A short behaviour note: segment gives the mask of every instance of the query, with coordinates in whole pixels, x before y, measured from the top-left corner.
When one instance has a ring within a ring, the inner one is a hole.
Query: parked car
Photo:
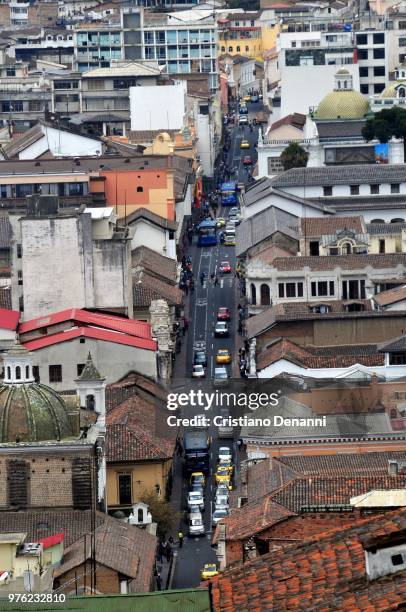
[[[228,515],[228,511],[224,509],[217,509],[219,510],[215,510],[212,516],[212,526],[215,527],[221,519],[226,518]]]
[[[228,484],[229,485],[231,479],[231,475],[227,467],[218,467],[216,472],[215,474],[215,478],[217,483],[224,482]]]
[[[197,508],[200,512],[204,510],[204,499],[201,493],[196,491],[190,491],[188,494],[187,500],[187,504],[189,511],[193,508]]]
[[[218,572],[216,564],[212,563],[206,563],[201,571],[200,577],[201,575],[201,580],[206,580],[217,575],[219,573]]]
[[[219,493],[221,494],[216,494],[215,501],[215,510],[224,509],[228,511],[229,507],[229,499],[228,495],[226,495]]]
[[[216,492],[216,496],[218,494],[227,495],[228,497],[229,493],[229,486],[228,484],[224,482],[221,482],[217,484]]]
[[[191,485],[196,484],[200,484],[203,488],[205,485],[205,477],[203,473],[204,472],[192,472],[190,479],[190,483]]]
[[[216,322],[215,331],[215,336],[218,337],[224,337],[229,336],[229,331],[228,324],[224,321],[218,321]]]

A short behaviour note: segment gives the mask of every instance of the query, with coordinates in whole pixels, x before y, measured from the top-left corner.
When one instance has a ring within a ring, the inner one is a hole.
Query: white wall
[[[321,210],[301,204],[280,196],[280,195],[273,193],[265,197],[260,200],[259,201],[244,208],[244,214],[245,218],[248,218],[259,212],[263,211],[273,205],[280,208],[286,212],[294,215],[297,217],[324,217],[325,215]]]
[[[146,220],[140,219],[133,226],[135,229],[134,235],[131,242],[131,249],[134,250],[140,246],[145,246],[167,257],[176,258],[176,244],[175,239],[171,240],[169,238],[169,230],[157,226]]]
[[[130,371],[135,370],[141,374],[155,378],[156,374],[156,351],[141,349],[130,346],[105,341],[86,338],[84,343],[80,343],[80,338],[75,339],[33,351],[33,365],[38,365],[40,369],[40,383],[47,384],[58,391],[77,388],[74,380],[77,376],[77,364],[85,364],[90,350],[94,362],[101,375],[106,377],[106,385],[115,382]],[[49,383],[49,365],[62,365],[62,383]]]
[[[209,115],[203,115],[197,114],[197,126],[198,140],[196,145],[198,154],[200,157],[200,163],[203,168],[203,174],[207,176],[212,176],[213,174],[214,155],[213,136]]]
[[[44,137],[23,150],[19,155],[19,159],[26,159],[24,160],[36,159],[49,149],[54,156],[65,156],[69,157],[82,156],[92,156],[101,155],[103,144],[102,142],[79,135],[61,131],[45,126],[42,128],[45,132]]]
[[[180,202],[176,202],[175,207],[175,214],[176,220],[178,224],[176,235],[176,239],[179,239],[182,229],[183,220],[186,215],[191,215],[192,203],[192,185],[188,185],[188,186],[184,200]],[[175,248],[175,254],[176,252],[176,246]]]
[[[292,373],[304,376],[316,378],[330,378],[342,377],[345,381],[345,375],[350,373],[355,370],[359,369],[371,375],[376,374],[377,376],[382,375],[388,380],[392,380],[404,376],[404,366],[376,366],[369,368],[365,366],[356,364],[347,368],[325,368],[315,369],[302,367],[286,360],[282,359],[278,361],[258,372],[258,378],[272,378],[280,375],[284,373]],[[354,380],[350,378],[349,380]]]
[[[179,130],[183,128],[185,123],[186,105],[186,81],[176,85],[132,87],[130,89],[130,100],[131,130],[165,130],[170,129]]]
[[[309,107],[317,107],[326,94],[334,90],[334,76],[340,67],[336,65],[326,65],[316,66],[312,66],[283,66],[281,69],[281,111],[280,116],[282,117],[295,112],[307,115],[309,111]],[[359,91],[359,78],[358,65],[350,64],[345,64],[343,67],[348,70],[353,77],[353,89]]]

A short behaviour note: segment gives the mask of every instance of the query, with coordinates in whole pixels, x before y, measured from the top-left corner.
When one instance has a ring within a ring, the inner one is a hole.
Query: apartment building
[[[75,68],[81,72],[98,68],[103,68],[110,67],[112,62],[122,59],[122,44],[121,33],[119,24],[112,25],[98,24],[97,25],[93,24],[84,24],[76,28],[74,32],[74,56]]]
[[[16,61],[25,62],[31,66],[36,66],[36,62],[39,60],[60,64],[65,66],[72,67],[73,56],[74,52],[74,36],[72,31],[56,27],[52,27],[31,27],[24,29],[19,28],[16,32],[12,34],[14,41],[13,45]]]
[[[154,13],[146,12],[142,9],[122,9],[123,55],[125,60],[156,60],[166,74],[171,75],[186,75],[196,73],[207,74],[210,89],[215,90],[218,86],[217,61],[217,22],[212,10],[205,9],[197,10],[188,10],[171,13]]]
[[[232,55],[239,54],[246,57],[255,58],[261,58],[264,48],[262,42],[262,30],[260,20],[260,12],[251,12],[247,11],[243,13],[231,13],[224,17],[218,19],[219,34],[218,47],[220,53],[228,53]]]
[[[362,30],[355,33],[356,41],[357,56],[359,68],[360,86],[360,92],[365,95],[379,94],[384,90],[389,76],[388,65],[388,55],[386,35],[386,30],[375,31]]]

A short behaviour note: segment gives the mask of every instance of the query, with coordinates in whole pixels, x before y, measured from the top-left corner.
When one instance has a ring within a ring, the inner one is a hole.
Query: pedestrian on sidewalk
[[[170,543],[168,542],[167,541],[165,550],[167,562],[169,563],[171,559],[172,553],[172,548]]]
[[[160,573],[158,572],[156,576],[156,580],[157,590],[160,591],[162,590],[162,579]]]
[[[165,552],[165,550],[163,546],[162,542],[160,542],[158,548],[158,554],[157,556],[159,563],[163,563],[163,556]]]
[[[183,334],[184,336],[187,331],[189,327],[189,321],[185,316],[184,319],[184,334]]]
[[[179,544],[179,548],[182,548],[183,544],[183,540],[184,536],[183,532],[180,530],[178,534]]]

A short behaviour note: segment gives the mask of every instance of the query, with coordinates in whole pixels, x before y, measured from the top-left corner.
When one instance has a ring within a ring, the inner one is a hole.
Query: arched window
[[[15,371],[15,376],[16,380],[20,380],[21,378],[21,370],[20,366],[16,366]]]
[[[256,294],[256,288],[255,284],[251,283],[250,287],[251,295],[251,303],[252,305],[256,305],[257,301]]]
[[[226,50],[225,46],[222,46],[221,49],[222,52],[225,52]]]
[[[30,375],[30,370],[29,365],[27,365],[25,371],[26,380],[27,379],[29,379]]]
[[[391,223],[405,223],[405,220],[402,218],[393,218],[395,219],[391,219]]]
[[[86,396],[86,409],[89,410],[94,411],[95,409],[95,399],[93,395],[90,395]]]
[[[9,381],[11,378],[11,368],[9,365],[7,368],[7,377]]]
[[[403,98],[405,98],[406,92],[405,88],[403,87],[402,87],[398,89],[398,97]]]
[[[236,49],[237,52],[240,52],[241,48],[240,50],[240,46],[237,46]]]
[[[137,193],[140,193],[144,191],[142,186],[138,186],[137,189]]]
[[[342,244],[341,249],[342,254],[350,254],[352,253],[353,247],[351,243],[350,242],[346,242]]]
[[[261,305],[270,305],[270,290],[268,285],[266,284],[261,284],[260,290],[261,298]]]
[[[142,508],[138,508],[137,515],[137,522],[139,523],[143,523],[144,521],[144,510]]]
[[[245,49],[246,52],[249,52],[249,46],[246,46]]]
[[[233,47],[231,46],[228,47],[228,52],[233,52]]]

